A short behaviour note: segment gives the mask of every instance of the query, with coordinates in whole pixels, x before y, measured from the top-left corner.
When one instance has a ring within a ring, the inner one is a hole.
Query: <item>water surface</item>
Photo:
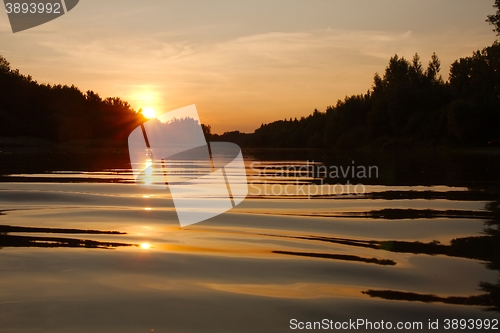
[[[18,169],[15,158],[4,169],[0,191],[0,332],[222,332],[289,332],[289,320],[314,321],[326,318],[337,321],[362,318],[377,321],[422,321],[450,318],[498,318],[500,306],[498,278],[500,266],[499,245],[500,198],[497,179],[490,170],[500,165],[496,156],[453,157],[462,163],[439,175],[445,163],[440,156],[435,170],[426,177],[421,175],[432,169],[429,159],[403,160],[356,156],[357,164],[379,165],[380,177],[362,180],[366,190],[361,195],[341,195],[325,192],[321,195],[276,196],[263,194],[262,183],[256,180],[248,198],[236,208],[215,218],[181,229],[169,192],[148,191],[137,187],[126,164],[105,165],[65,168],[50,167],[50,163]],[[251,163],[287,165],[315,161],[348,166],[355,158],[351,156],[304,156],[305,152],[288,152],[250,151],[245,153],[250,179],[263,180],[252,173]],[[348,179],[326,179],[313,185],[327,187],[335,183],[345,183]],[[281,184],[291,179],[274,179]]]

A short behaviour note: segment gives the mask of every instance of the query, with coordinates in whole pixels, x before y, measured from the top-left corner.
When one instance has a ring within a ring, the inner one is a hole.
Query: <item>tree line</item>
[[[232,141],[249,147],[302,148],[335,148],[344,149],[380,147],[389,147],[482,146],[489,144],[500,145],[500,45],[497,40],[491,45],[475,52],[470,56],[455,61],[451,66],[448,80],[444,81],[440,74],[441,64],[437,55],[433,54],[425,69],[417,53],[410,61],[397,55],[390,59],[383,75],[375,74],[372,87],[364,94],[349,96],[326,108],[324,112],[316,110],[307,117],[281,120],[262,125],[253,133],[227,132],[220,136],[211,134],[208,127],[207,136],[213,140],[221,140]],[[495,14],[489,15],[486,21],[494,27],[493,31],[500,37],[500,0],[495,0],[494,6],[497,10]]]
[[[452,64],[448,80],[444,81],[440,74],[441,66],[439,58],[434,53],[425,68],[417,53],[410,61],[397,55],[390,59],[383,75],[375,74],[372,87],[364,94],[349,96],[329,107],[323,112],[316,110],[307,117],[281,120],[262,125],[252,134],[229,132],[220,135],[208,135],[213,140],[232,141],[248,147],[303,148],[329,148],[348,149],[376,147],[455,146],[484,146],[500,137],[500,44],[496,42],[491,46],[474,52],[472,56],[459,59]]]
[[[121,144],[126,144],[129,133],[145,119],[126,102],[118,98],[101,98],[97,93],[90,91],[84,93],[74,86],[60,85],[40,84],[30,76],[20,74],[18,70],[11,69],[10,64],[4,57],[0,56],[0,137],[33,137],[56,143],[62,143],[72,141],[101,142]]]

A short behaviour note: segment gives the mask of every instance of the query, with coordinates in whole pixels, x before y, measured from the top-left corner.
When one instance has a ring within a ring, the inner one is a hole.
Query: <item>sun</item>
[[[142,243],[141,245],[140,243],[140,248],[144,250],[147,250],[151,248],[151,245],[148,243]]]
[[[143,116],[149,119],[154,118],[155,118],[156,114],[156,112],[153,108],[149,107],[147,107],[142,110],[142,112]]]

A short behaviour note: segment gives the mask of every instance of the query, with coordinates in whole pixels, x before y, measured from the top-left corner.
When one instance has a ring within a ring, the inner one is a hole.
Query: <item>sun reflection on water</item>
[[[145,184],[147,185],[151,185],[152,183],[152,168],[153,162],[151,159],[147,159],[145,163],[145,178],[144,176]]]

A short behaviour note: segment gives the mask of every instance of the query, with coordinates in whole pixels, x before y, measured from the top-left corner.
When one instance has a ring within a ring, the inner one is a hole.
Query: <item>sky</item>
[[[322,111],[347,95],[364,93],[371,87],[375,72],[383,73],[390,58],[395,54],[411,59],[418,52],[425,66],[434,51],[441,58],[443,78],[447,79],[449,66],[458,58],[468,56],[474,51],[492,44],[496,37],[491,26],[485,22],[487,15],[495,12],[492,0],[260,0],[247,1],[226,0],[80,0],[79,4],[64,16],[40,26],[13,34],[5,11],[0,11],[0,53],[21,73],[30,75],[40,83],[75,85],[83,91],[93,90],[103,97],[119,97],[129,102],[134,109],[153,108],[160,113],[196,103],[201,122],[212,125],[213,132],[220,133],[235,130],[251,133],[262,124],[281,119],[307,116],[316,109]]]

